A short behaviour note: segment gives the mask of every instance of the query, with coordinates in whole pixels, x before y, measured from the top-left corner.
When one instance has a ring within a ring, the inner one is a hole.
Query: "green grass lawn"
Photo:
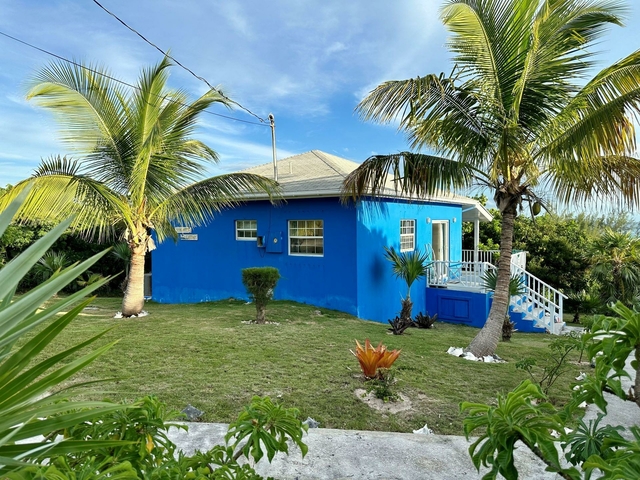
[[[134,399],[147,394],[155,394],[172,408],[180,410],[189,403],[206,412],[203,421],[230,422],[253,395],[268,395],[288,407],[298,407],[303,418],[311,416],[326,428],[374,430],[409,432],[426,424],[439,434],[461,434],[462,417],[458,406],[461,401],[494,402],[497,394],[513,389],[527,374],[515,369],[515,362],[524,357],[542,358],[548,354],[549,335],[515,333],[510,343],[501,343],[496,353],[509,362],[505,364],[475,363],[456,358],[445,352],[451,346],[466,346],[478,331],[472,328],[441,323],[431,330],[411,329],[401,336],[388,335],[386,325],[360,320],[342,313],[289,302],[272,302],[267,309],[268,319],[281,325],[248,325],[240,322],[254,318],[256,307],[237,300],[191,305],[163,305],[150,302],[146,307],[151,315],[138,319],[112,319],[121,304],[118,298],[101,298],[72,323],[61,336],[55,348],[66,348],[100,331],[116,326],[105,336],[105,340],[121,339],[112,350],[80,373],[75,380],[119,379],[101,386],[112,399]],[[403,349],[395,365],[398,390],[411,400],[413,409],[396,414],[381,413],[364,404],[353,393],[364,384],[357,360],[349,351],[357,338],[362,342],[367,337],[375,344],[382,340],[389,348]],[[551,392],[554,401],[561,404],[569,398],[569,385],[580,368],[576,364]]]

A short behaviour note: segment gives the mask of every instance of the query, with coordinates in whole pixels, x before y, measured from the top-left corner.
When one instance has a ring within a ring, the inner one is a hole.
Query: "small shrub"
[[[419,328],[428,329],[433,328],[436,321],[437,321],[438,315],[434,314],[432,317],[427,314],[423,315],[421,311],[415,318],[415,325]]]
[[[358,360],[365,378],[369,379],[378,378],[378,369],[389,369],[401,353],[401,350],[394,350],[390,351],[381,343],[375,348],[372,347],[370,342],[367,338],[363,347],[356,339],[356,351],[350,351]]]
[[[414,322],[410,319],[405,319],[401,317],[396,317],[392,320],[388,320],[388,323],[392,326],[388,330],[392,332],[395,335],[402,335],[407,328],[414,326]]]
[[[183,479],[206,480],[263,480],[247,461],[258,462],[264,457],[271,461],[278,451],[287,454],[291,443],[298,446],[304,458],[308,449],[302,438],[308,427],[300,421],[298,410],[284,408],[265,397],[254,397],[250,403],[229,426],[224,445],[217,445],[207,452],[198,451],[189,456],[177,451],[177,447],[167,436],[170,427],[175,426],[187,430],[187,426],[168,423],[179,415],[176,411],[168,411],[165,404],[152,397],[145,397],[121,412],[111,412],[58,432],[66,437],[65,443],[81,442],[89,445],[115,438],[122,439],[119,443],[106,444],[106,448],[97,448],[78,454],[65,454],[51,457],[46,450],[42,455],[49,459],[50,465],[35,465],[24,467],[1,478],[10,480],[63,479],[99,480],[109,478],[124,480],[151,479],[156,480]],[[244,456],[241,466],[238,460]]]
[[[550,343],[549,347],[552,352],[545,357],[545,361],[542,365],[538,365],[535,359],[529,358],[524,359],[516,363],[516,368],[526,371],[534,382],[538,384],[546,397],[550,389],[560,376],[570,368],[567,362],[568,357],[571,352],[582,348],[582,342],[579,336],[571,335],[562,336]]]
[[[393,402],[398,401],[399,397],[393,388],[395,381],[395,374],[393,370],[386,368],[379,368],[377,378],[373,379],[369,382],[368,381],[367,391],[373,392],[376,398],[383,400],[383,402]]]
[[[266,320],[266,306],[273,296],[273,292],[280,277],[278,269],[273,267],[255,267],[242,270],[242,281],[256,307],[256,323],[264,324]]]

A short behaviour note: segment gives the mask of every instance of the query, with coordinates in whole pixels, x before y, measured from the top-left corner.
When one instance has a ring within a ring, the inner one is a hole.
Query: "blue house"
[[[473,222],[477,234],[479,222],[492,219],[486,209],[474,199],[446,193],[426,199],[404,198],[397,195],[391,181],[381,201],[364,200],[344,204],[339,200],[343,179],[359,165],[354,162],[316,150],[277,161],[278,181],[282,188],[285,201],[275,207],[264,197],[256,197],[239,206],[216,215],[206,226],[192,229],[178,228],[179,242],[164,242],[153,253],[152,298],[160,303],[190,303],[247,297],[241,278],[241,270],[248,267],[271,266],[278,268],[282,277],[274,293],[274,299],[291,300],[345,312],[364,319],[384,322],[398,315],[401,297],[406,295],[406,284],[392,276],[390,263],[384,258],[384,246],[392,247],[402,252],[418,249],[432,252],[434,263],[429,278],[414,283],[411,293],[415,311],[438,313],[441,319],[482,326],[491,300],[479,285],[469,285],[464,282],[473,276],[479,282],[478,267],[470,277],[469,270],[473,265],[465,265],[462,248],[462,222]],[[275,173],[272,163],[245,170],[250,173],[271,177]],[[477,235],[476,250],[465,252],[467,263],[478,262]]]

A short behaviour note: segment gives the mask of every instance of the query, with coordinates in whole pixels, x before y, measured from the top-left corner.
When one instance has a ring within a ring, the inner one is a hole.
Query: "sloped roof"
[[[358,167],[358,163],[324,152],[316,150],[307,152],[282,159],[277,162],[278,170],[278,182],[281,186],[284,199],[297,198],[328,197],[340,196],[342,185],[345,177]],[[463,221],[472,221],[477,218],[483,221],[489,221],[493,218],[486,209],[474,199],[454,194],[444,192],[427,198],[411,198],[416,201],[430,201],[463,205]],[[245,169],[243,172],[274,178],[273,162]],[[393,180],[389,179],[383,196],[395,198],[410,198],[399,194],[395,191]]]

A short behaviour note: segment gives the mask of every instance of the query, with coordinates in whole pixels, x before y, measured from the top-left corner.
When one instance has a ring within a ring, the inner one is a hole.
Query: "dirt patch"
[[[368,392],[363,389],[356,389],[355,392],[356,397],[371,408],[382,412],[393,413],[397,413],[410,410],[412,409],[412,404],[409,398],[400,393],[399,395],[400,400],[393,402],[384,402],[383,400],[376,398],[373,392]]]

